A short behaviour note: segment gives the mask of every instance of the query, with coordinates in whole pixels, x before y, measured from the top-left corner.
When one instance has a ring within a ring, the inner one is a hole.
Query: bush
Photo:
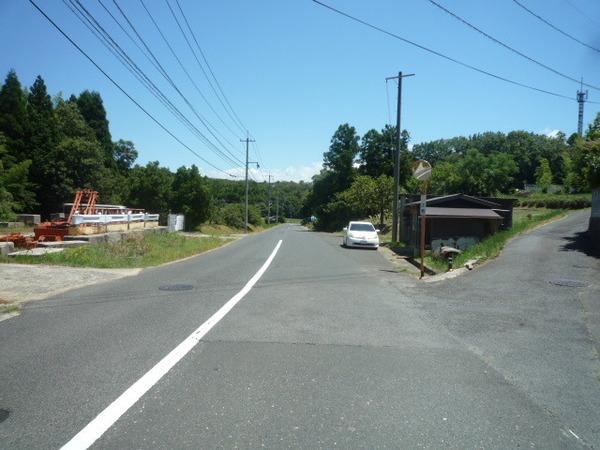
[[[245,227],[245,206],[241,204],[227,204],[216,208],[212,211],[211,222],[215,224],[221,224],[226,225],[232,228],[241,229]],[[260,214],[260,208],[250,204],[248,212],[248,221],[250,225],[259,226],[263,224],[263,220]]]

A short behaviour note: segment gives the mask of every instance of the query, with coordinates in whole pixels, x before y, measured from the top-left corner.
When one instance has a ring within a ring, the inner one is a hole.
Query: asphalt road
[[[0,448],[58,448],[63,446],[240,291],[266,261],[280,239],[283,243],[269,268],[242,300],[95,442],[95,448],[559,448],[600,447],[600,365],[597,352],[600,317],[599,259],[585,253],[585,242],[578,238],[587,218],[582,212],[513,241],[498,259],[462,277],[440,283],[423,284],[395,271],[377,251],[341,249],[338,236],[308,232],[296,225],[287,225],[238,241],[215,252],[172,265],[144,271],[138,276],[74,291],[28,306],[20,317],[0,322],[0,409],[10,410],[10,416],[0,424]],[[158,287],[175,284],[191,284],[191,291],[161,291]],[[565,287],[549,282],[578,281],[584,287]]]

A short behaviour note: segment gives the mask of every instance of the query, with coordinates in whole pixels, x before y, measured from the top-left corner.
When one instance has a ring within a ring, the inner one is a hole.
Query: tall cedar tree
[[[0,91],[0,131],[4,134],[9,155],[13,156],[18,161],[23,161],[29,159],[27,140],[27,131],[28,127],[27,112],[27,99],[26,94],[14,70],[10,70]]]
[[[56,155],[55,152],[58,141],[56,124],[51,97],[49,95],[44,80],[39,75],[30,89],[27,106],[28,122],[28,148],[29,158],[32,162],[31,171],[31,179],[36,181],[35,190],[37,201],[42,208],[41,213],[46,215],[56,209],[56,194],[52,188],[47,188],[57,182],[56,177],[61,175],[49,170]],[[52,210],[48,208],[52,204]]]
[[[77,104],[82,115],[87,123],[94,131],[96,137],[104,152],[105,164],[109,168],[113,163],[113,148],[106,111],[104,107],[102,99],[99,93],[94,91],[84,90],[77,99]]]
[[[324,153],[324,167],[331,172],[335,181],[333,187],[336,192],[340,192],[350,187],[357,171],[354,167],[354,163],[359,150],[359,137],[356,132],[355,128],[346,123],[339,126],[331,140],[329,151]]]

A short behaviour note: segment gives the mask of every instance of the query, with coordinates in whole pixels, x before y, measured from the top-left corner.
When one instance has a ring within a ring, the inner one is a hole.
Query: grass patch
[[[591,206],[591,193],[575,194],[559,194],[537,193],[522,193],[517,195],[508,195],[502,197],[516,198],[517,200],[515,206],[537,208],[562,209],[579,209],[586,208]]]
[[[508,240],[552,219],[565,215],[566,211],[562,209],[555,210],[553,209],[515,208],[513,216],[513,227],[508,230],[501,231],[487,238],[470,248],[466,250],[455,258],[453,263],[454,267],[462,267],[464,263],[471,259],[477,259],[480,261],[496,257],[504,247]],[[442,258],[430,256],[425,256],[425,264],[435,270],[440,272],[447,270],[447,261]]]
[[[5,304],[0,304],[0,314],[8,314],[18,312],[21,310],[20,306],[16,304],[9,304],[3,305]]]
[[[147,233],[134,238],[115,243],[92,244],[75,248],[66,249],[62,252],[33,257],[35,256],[0,257],[0,262],[63,265],[77,267],[112,268],[140,268],[153,266],[198,254],[220,246],[230,240],[215,238],[191,238],[175,233]]]
[[[203,224],[196,228],[200,233],[217,236],[237,234],[244,234],[244,229],[242,228],[240,229],[221,224]],[[263,231],[274,227],[281,224],[277,223],[265,224],[258,226],[249,225],[249,232],[251,233]]]

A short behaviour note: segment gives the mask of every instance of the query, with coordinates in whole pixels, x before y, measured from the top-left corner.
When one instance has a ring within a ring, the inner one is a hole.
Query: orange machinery
[[[34,228],[35,240],[62,241],[64,237],[69,234],[69,228],[72,223],[74,214],[96,214],[96,206],[99,195],[96,191],[87,189],[85,190],[77,191],[69,216],[66,220],[56,220],[42,223]]]

